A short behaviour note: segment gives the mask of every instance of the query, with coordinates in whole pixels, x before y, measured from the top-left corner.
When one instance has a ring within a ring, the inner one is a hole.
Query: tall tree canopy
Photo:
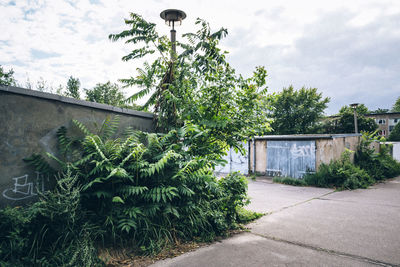
[[[222,51],[219,47],[220,40],[227,35],[227,30],[222,28],[215,32],[211,31],[209,24],[205,20],[197,19],[196,24],[200,27],[196,33],[187,33],[183,35],[183,40],[177,43],[177,55],[175,61],[169,58],[171,44],[166,36],[160,36],[155,30],[155,24],[146,21],[139,15],[133,13],[125,21],[129,29],[117,34],[110,34],[110,39],[114,41],[125,39],[125,43],[137,45],[132,51],[121,59],[127,61],[145,57],[150,54],[157,54],[156,60],[144,63],[144,67],[138,70],[138,76],[120,80],[127,86],[133,86],[141,88],[137,93],[129,97],[129,101],[134,101],[145,96],[150,95],[144,107],[153,109],[157,116],[156,123],[158,131],[166,131],[186,125],[188,133],[192,138],[191,143],[196,145],[192,146],[199,153],[203,150],[205,155],[212,149],[217,154],[230,146],[241,148],[240,142],[246,139],[250,135],[261,134],[269,129],[265,117],[257,116],[261,111],[261,96],[266,93],[265,79],[267,74],[263,67],[256,68],[253,76],[249,78],[244,78],[236,73],[226,60],[227,51]]]
[[[86,94],[86,100],[88,101],[106,104],[116,106],[124,105],[124,102],[125,98],[121,90],[117,84],[111,83],[109,80],[108,82],[101,84],[103,83],[99,83],[92,89],[87,89],[85,90]]]
[[[270,115],[273,120],[271,124],[274,134],[306,134],[315,132],[315,128],[322,117],[329,101],[329,98],[323,98],[322,93],[318,93],[316,88],[302,88],[299,90],[294,90],[292,86],[284,88],[282,92],[269,96],[267,103],[269,103],[271,108]]]

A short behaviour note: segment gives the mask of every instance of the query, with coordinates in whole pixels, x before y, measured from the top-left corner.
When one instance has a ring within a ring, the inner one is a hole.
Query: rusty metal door
[[[315,140],[309,141],[267,141],[267,167],[266,172],[268,176],[277,176],[297,178],[301,178],[307,172],[315,172]]]

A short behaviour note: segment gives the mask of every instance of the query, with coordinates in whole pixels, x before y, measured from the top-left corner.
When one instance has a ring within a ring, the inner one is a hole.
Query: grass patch
[[[274,183],[278,183],[290,185],[297,186],[305,186],[309,185],[304,181],[304,179],[299,178],[299,179],[288,177],[274,177],[273,180]]]

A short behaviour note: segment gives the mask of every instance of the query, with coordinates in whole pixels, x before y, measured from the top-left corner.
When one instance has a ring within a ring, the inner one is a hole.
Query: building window
[[[386,120],[384,119],[377,119],[377,123],[380,124],[386,124]]]
[[[397,123],[399,119],[397,118],[395,118],[394,121],[394,123]]]
[[[381,130],[380,132],[379,130],[379,135],[384,136],[386,136],[386,131],[385,130]]]
[[[392,124],[390,127],[389,125],[389,132],[393,131],[394,127]]]

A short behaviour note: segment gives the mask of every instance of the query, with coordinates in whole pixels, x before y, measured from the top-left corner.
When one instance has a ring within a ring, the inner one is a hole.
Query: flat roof
[[[351,133],[347,134],[308,134],[288,135],[276,135],[256,136],[255,139],[258,140],[305,140],[326,139],[330,139],[346,137],[361,136],[361,134]]]
[[[47,93],[29,89],[19,88],[21,87],[6,86],[0,85],[0,91],[16,94],[28,96],[50,100],[55,101],[76,105],[92,108],[114,112],[133,116],[149,118],[153,118],[153,113],[138,111],[130,109],[117,107],[105,104],[76,99],[55,94]]]

